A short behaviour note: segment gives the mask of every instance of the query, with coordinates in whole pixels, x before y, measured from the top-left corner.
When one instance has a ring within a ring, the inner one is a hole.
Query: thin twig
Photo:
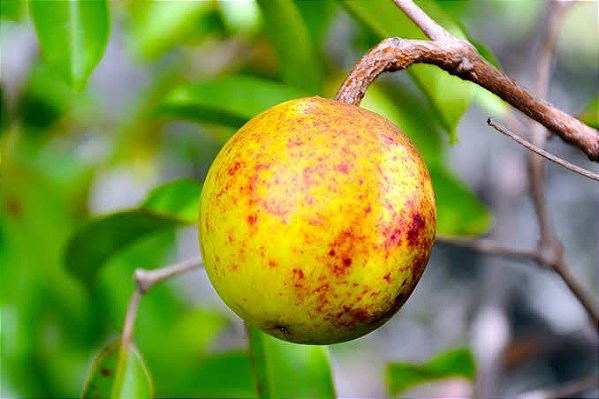
[[[508,76],[484,60],[469,42],[457,38],[448,33],[437,40],[407,40],[399,38],[386,38],[374,47],[356,64],[343,83],[336,96],[337,100],[354,105],[359,105],[368,86],[384,71],[396,71],[404,69],[415,63],[433,64],[462,79],[471,81],[495,94],[528,116],[556,133],[564,140],[578,147],[593,161],[599,161],[599,132],[550,104],[538,99]],[[424,13],[420,8],[416,17],[413,10],[419,7],[410,0],[395,0],[399,6],[412,12],[413,19],[420,28],[437,38],[438,30],[431,22],[430,18],[421,18]]]
[[[448,40],[452,39],[452,35],[444,29],[444,28],[431,18],[411,0],[393,0],[396,5],[422,30],[429,39],[434,40]]]
[[[520,260],[527,260],[532,261],[539,265],[552,270],[557,274],[576,298],[583,308],[594,328],[599,331],[599,315],[593,302],[585,293],[583,288],[573,277],[563,259],[563,255],[560,247],[553,246],[539,247],[533,250],[529,250],[516,248],[500,243],[490,239],[461,239],[437,237],[436,241],[443,244],[451,245],[487,254]],[[552,244],[559,245],[557,242]]]
[[[437,237],[435,242],[472,250],[486,254],[519,260],[528,260],[537,261],[537,251],[524,249],[514,248],[500,243],[494,240],[488,239],[471,239],[453,238]]]
[[[533,70],[536,77],[534,92],[540,100],[544,100],[549,87],[551,67],[560,26],[566,11],[570,7],[563,2],[550,1],[546,2],[546,14],[541,42]],[[530,194],[539,227],[540,237],[540,246],[557,240],[550,224],[545,197],[544,163],[535,153],[529,153],[528,162],[528,173],[530,184]],[[546,129],[532,119],[529,124],[530,140],[537,148],[544,149],[546,142]]]
[[[197,257],[158,269],[153,270],[137,269],[134,273],[134,279],[136,284],[136,288],[130,300],[125,319],[122,336],[123,345],[127,347],[131,344],[136,315],[139,303],[142,296],[156,284],[164,280],[190,271],[202,267],[202,263],[201,258]]]
[[[487,119],[488,125],[517,142],[531,151],[571,171],[593,180],[599,181],[599,174],[594,173],[575,165],[544,150],[538,147],[512,132],[507,128],[492,118]]]
[[[547,389],[542,389],[529,392],[518,395],[519,398],[524,399],[555,399],[569,397],[576,397],[576,396],[598,387],[599,376],[594,375],[570,382],[565,385],[559,387]]]

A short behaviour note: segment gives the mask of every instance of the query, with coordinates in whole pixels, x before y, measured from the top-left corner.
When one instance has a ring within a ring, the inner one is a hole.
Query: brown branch
[[[454,246],[491,255],[518,260],[526,260],[535,262],[538,265],[553,270],[562,280],[581,305],[595,329],[599,330],[599,314],[597,313],[596,306],[590,298],[585,294],[584,289],[573,277],[564,261],[561,246],[556,242],[551,243],[551,245],[541,246],[534,250],[530,250],[515,248],[495,241],[490,239],[461,239],[437,237],[436,241],[440,243]]]
[[[201,258],[197,257],[186,260],[181,262],[158,269],[153,270],[137,269],[134,273],[134,278],[136,285],[136,289],[133,294],[129,303],[125,319],[122,337],[123,345],[127,347],[131,344],[136,315],[139,303],[142,296],[156,284],[164,280],[190,271],[201,267],[202,263]]]
[[[591,160],[599,161],[599,132],[550,104],[544,101],[536,99],[529,91],[519,85],[507,75],[486,62],[469,42],[456,38],[445,31],[441,34],[436,23],[432,24],[430,18],[423,18],[424,13],[410,0],[394,0],[404,11],[409,9],[411,19],[429,35],[439,39],[431,40],[407,40],[399,38],[387,38],[374,47],[356,64],[343,83],[336,96],[337,100],[358,106],[368,86],[384,71],[396,71],[404,69],[415,63],[422,63],[435,65],[460,78],[474,82],[495,94],[525,114],[556,133],[563,139],[580,148]]]
[[[552,60],[561,22],[569,6],[562,2],[550,1],[546,3],[546,15],[541,43],[533,70],[536,75],[535,88],[535,93],[540,99],[544,99],[548,90]],[[540,234],[540,243],[546,243],[557,240],[551,228],[545,198],[544,164],[541,158],[530,152],[528,159],[528,173],[530,184],[530,195],[537,218]],[[539,148],[544,148],[546,141],[546,129],[534,121],[530,121],[529,129],[531,142]]]
[[[569,397],[573,397],[591,390],[598,386],[598,378],[597,374],[592,376],[589,376],[570,382],[565,385],[559,387],[547,389],[542,389],[529,392],[518,395],[519,398],[524,399],[556,399]]]
[[[527,141],[518,135],[512,132],[490,117],[487,121],[488,125],[520,144],[531,151],[563,167],[571,171],[593,180],[599,181],[599,174],[594,173],[578,166],[572,164],[559,157],[558,157]]]

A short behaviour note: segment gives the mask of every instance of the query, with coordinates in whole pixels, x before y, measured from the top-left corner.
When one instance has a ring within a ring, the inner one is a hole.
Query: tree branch
[[[529,392],[518,395],[519,398],[524,399],[556,399],[568,397],[573,397],[591,390],[597,387],[598,375],[593,375],[567,383],[566,385],[555,388],[547,389],[542,389]]]
[[[462,248],[471,250],[486,254],[519,260],[532,261],[538,265],[553,270],[562,280],[581,305],[596,330],[599,331],[599,315],[593,302],[585,293],[583,288],[573,277],[563,259],[563,254],[561,248],[557,242],[552,243],[551,246],[540,246],[534,250],[530,250],[515,248],[495,241],[490,239],[461,239],[437,237],[436,241],[443,244],[455,246]]]
[[[507,136],[531,151],[571,171],[593,180],[599,181],[599,174],[594,173],[570,163],[542,149],[527,141],[518,135],[512,132],[490,117],[487,121],[488,125]]]
[[[485,61],[469,42],[456,38],[441,28],[410,0],[394,0],[422,30],[435,40],[407,40],[399,38],[386,38],[373,48],[356,64],[343,83],[336,96],[337,100],[358,106],[368,86],[384,71],[396,71],[404,69],[415,63],[422,63],[435,65],[460,78],[474,82],[495,94],[531,118],[553,131],[566,141],[580,148],[592,161],[599,161],[599,132],[550,104],[544,101],[536,99],[529,91],[520,86],[508,76]]]
[[[126,348],[131,344],[136,315],[138,307],[141,297],[157,283],[167,279],[190,271],[202,267],[202,263],[201,258],[197,257],[158,269],[153,270],[137,269],[134,273],[134,278],[136,285],[136,289],[131,298],[128,307],[125,319],[122,337],[123,344]]]

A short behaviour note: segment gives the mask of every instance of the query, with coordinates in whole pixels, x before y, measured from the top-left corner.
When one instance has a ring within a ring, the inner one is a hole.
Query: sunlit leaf
[[[462,116],[469,106],[472,99],[472,88],[471,84],[451,75],[435,66],[418,64],[409,67],[407,71],[430,101],[444,127],[450,134],[451,142],[456,141],[455,130]],[[341,3],[355,16],[357,20],[374,33],[381,39],[388,37],[417,38],[421,39],[426,36],[405,15],[392,1],[382,0],[371,0],[367,2],[358,0],[348,0]],[[458,25],[448,17],[434,1],[426,0],[418,3],[429,15],[452,33],[460,37],[465,36]]]
[[[199,202],[201,190],[201,186],[196,180],[186,179],[180,179],[165,184],[152,191],[143,202],[141,206],[142,208],[158,214],[175,216],[176,218],[191,224],[197,222],[199,211]]]
[[[0,18],[18,21],[22,18],[25,10],[25,0],[3,0],[0,9]]]
[[[330,23],[333,16],[338,7],[337,2],[333,0],[320,0],[316,1],[294,0],[294,3],[298,10],[309,32],[312,43],[312,48],[316,51],[321,50],[328,30],[331,25]]]
[[[154,397],[154,390],[152,380],[142,357],[134,346],[125,347],[120,339],[104,348],[95,360],[80,397],[86,399],[104,399],[137,398],[141,399]]]
[[[190,372],[184,381],[179,382],[181,386],[187,387],[187,391],[181,392],[194,397],[207,398],[247,398],[256,396],[256,388],[253,376],[252,367],[248,353],[245,351],[236,350],[227,352],[209,355],[197,360],[190,368]]]
[[[331,374],[328,352],[326,346],[306,345],[294,344],[280,340],[264,333],[254,327],[248,326],[251,356],[257,381],[259,397],[264,399],[271,398],[335,398],[335,392]]]
[[[131,21],[131,37],[136,53],[148,58],[155,58],[161,55],[166,51],[181,44],[182,41],[193,34],[202,35],[212,30],[214,12],[214,2],[208,1],[149,1],[145,2],[136,2],[130,11]]]
[[[491,226],[492,218],[490,213],[486,207],[482,204],[467,186],[445,168],[441,166],[433,166],[428,168],[432,178],[436,198],[437,216],[437,234],[443,236],[471,236],[483,234],[489,230]]]
[[[308,29],[293,0],[257,0],[264,17],[264,25],[267,35],[275,48],[279,59],[279,65],[284,82],[292,86],[306,90],[310,94],[318,94],[322,79],[321,67],[313,49]]]
[[[476,367],[474,358],[470,350],[461,348],[447,351],[433,358],[426,363],[422,364],[404,363],[392,363],[387,365],[387,378],[388,388],[391,395],[397,395],[414,386],[439,380],[458,377],[471,381],[475,378]]]
[[[203,122],[211,122],[235,127],[239,127],[257,114],[273,106],[285,101],[305,96],[304,92],[288,86],[270,81],[252,77],[242,76],[231,76],[221,79],[195,83],[182,86],[169,93],[157,110],[157,114],[182,119],[186,119]]]
[[[599,129],[599,97],[596,97],[594,100],[590,101],[579,116],[579,119],[588,125],[597,129]]]
[[[94,280],[99,268],[113,255],[143,238],[159,232],[195,222],[199,211],[199,185],[187,180],[168,183],[153,191],[139,209],[127,210],[96,218],[92,220],[75,233],[68,244],[66,252],[65,263],[68,270],[87,284],[91,284]]]
[[[55,2],[45,1],[29,1],[29,7],[45,61],[60,72],[74,89],[80,90],[84,87],[91,73],[102,57],[108,41],[109,31],[108,3],[104,0],[95,0],[90,1],[76,0]]]

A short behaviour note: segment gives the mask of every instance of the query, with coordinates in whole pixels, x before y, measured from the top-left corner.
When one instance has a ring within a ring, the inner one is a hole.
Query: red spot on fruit
[[[335,252],[332,248],[328,253],[328,255],[332,257],[335,256],[336,253]]]
[[[304,273],[302,269],[293,268],[292,271],[295,274],[293,275],[297,275],[299,279],[303,279],[304,277]]]
[[[392,274],[388,273],[382,278],[388,282],[391,282],[391,275]]]
[[[349,172],[349,168],[347,164],[343,163],[338,165],[337,164],[336,171],[337,171],[344,174],[348,174]]]
[[[247,218],[247,223],[250,225],[254,225],[256,223],[257,219],[257,215],[253,214],[255,215],[249,215]]]
[[[241,163],[239,162],[235,162],[235,164],[231,166],[228,170],[228,174],[231,176],[232,176],[240,169],[241,165]]]
[[[349,267],[352,263],[352,259],[350,258],[344,258],[343,261],[343,265],[347,267]]]
[[[239,264],[235,263],[232,263],[234,264],[231,264],[231,270],[235,271],[239,268]]]
[[[371,205],[369,204],[364,210],[365,214],[367,214],[371,213],[372,209]]]
[[[412,222],[408,231],[407,236],[407,240],[409,245],[413,247],[419,243],[419,239],[425,226],[424,220],[419,212],[412,215]]]
[[[271,258],[268,262],[269,267],[273,267],[273,268],[277,266],[278,266],[278,264],[276,260],[272,259]]]
[[[401,226],[397,226],[389,233],[387,239],[385,243],[385,247],[388,251],[389,250],[400,245],[401,241],[401,237],[402,231]]]
[[[357,309],[352,311],[352,316],[354,320],[360,323],[361,323],[365,322],[368,318],[368,312],[363,309]]]

